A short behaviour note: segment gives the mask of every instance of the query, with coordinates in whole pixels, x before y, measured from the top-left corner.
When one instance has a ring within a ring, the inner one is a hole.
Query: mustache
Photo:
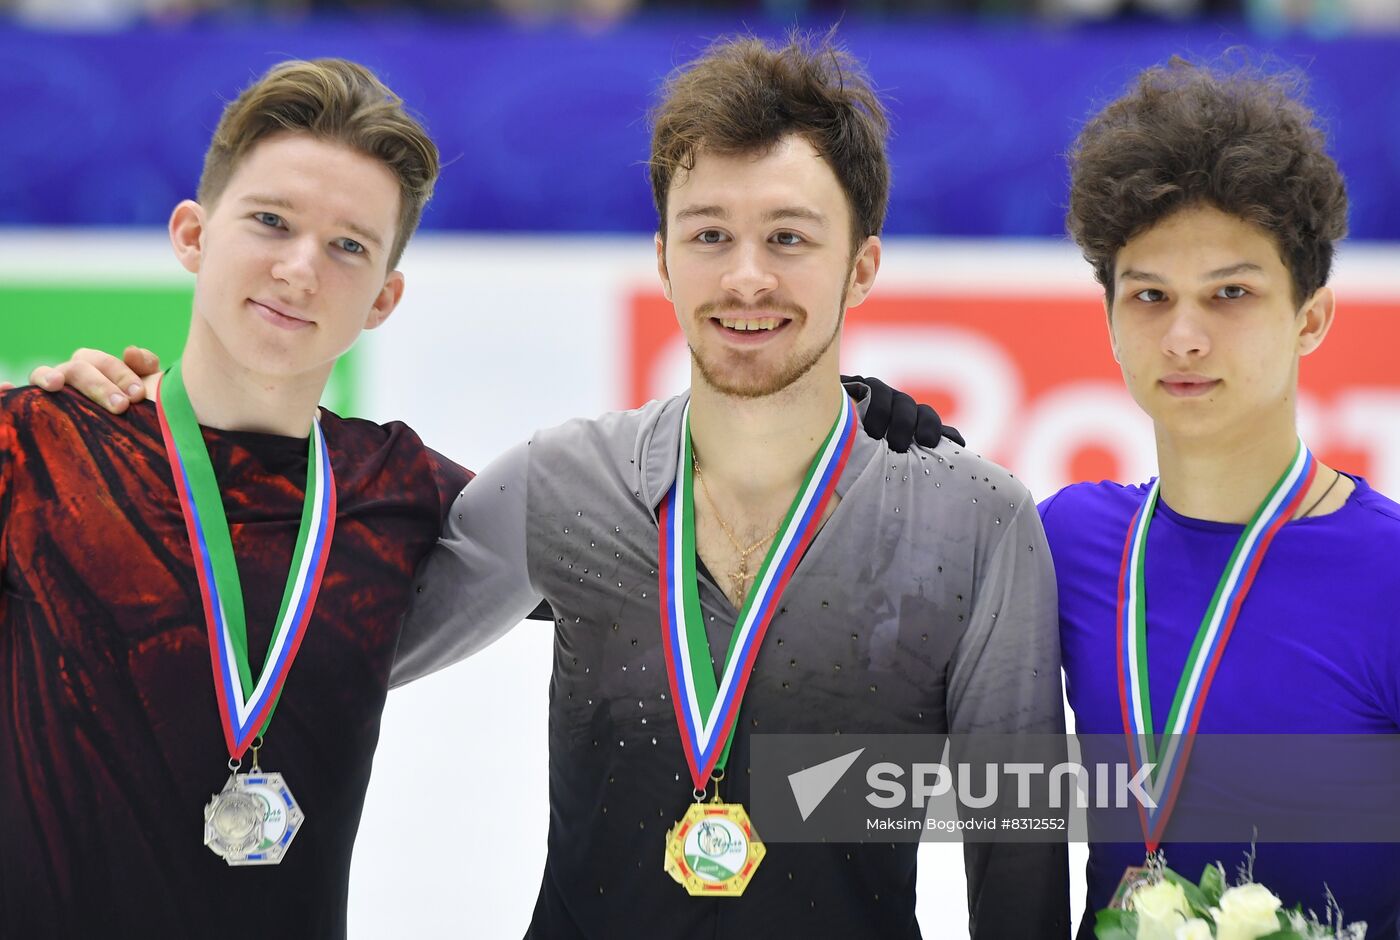
[[[807,311],[798,304],[785,301],[771,301],[758,305],[747,305],[734,300],[709,301],[696,308],[694,316],[706,318],[730,315],[745,315],[782,314],[803,322],[808,316]]]

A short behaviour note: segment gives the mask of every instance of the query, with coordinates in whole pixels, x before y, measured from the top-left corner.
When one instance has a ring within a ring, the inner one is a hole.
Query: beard
[[[846,286],[841,295],[835,327],[826,340],[810,350],[795,349],[775,367],[767,368],[760,365],[762,350],[749,352],[727,351],[728,362],[706,361],[694,344],[689,345],[692,361],[706,382],[718,392],[735,398],[752,399],[773,395],[792,386],[805,376],[828,351],[840,336],[849,288],[856,260],[855,254],[849,261],[843,282]],[[703,330],[708,319],[725,314],[741,315],[758,312],[742,304],[730,301],[705,303],[692,314]],[[801,329],[809,319],[807,311],[798,304],[786,302],[767,302],[760,309],[787,314],[792,319],[788,329]]]
[[[828,351],[839,337],[844,317],[843,309],[830,335],[817,346],[809,349],[794,349],[780,362],[772,366],[762,363],[763,350],[745,351],[725,350],[723,354],[724,362],[708,360],[691,344],[690,349],[692,360],[707,384],[724,395],[745,399],[754,399],[776,394],[792,386],[805,376]],[[740,315],[750,311],[739,304],[706,304],[696,310],[696,318],[702,322],[721,313]],[[791,322],[787,329],[801,329],[808,319],[806,311],[796,305],[767,305],[762,308],[766,311],[778,310],[791,316]]]

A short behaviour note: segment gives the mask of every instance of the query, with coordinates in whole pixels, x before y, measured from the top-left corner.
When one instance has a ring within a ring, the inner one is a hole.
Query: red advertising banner
[[[1146,480],[1154,466],[1151,426],[1127,393],[1110,350],[1101,300],[1093,293],[1042,297],[923,290],[875,295],[848,315],[843,338],[843,370],[876,375],[937,407],[946,420],[962,429],[972,449],[1008,466],[1041,497],[1070,482],[1089,479]],[[1321,460],[1366,477],[1380,490],[1400,497],[1400,372],[1394,351],[1400,346],[1400,301],[1343,301],[1335,324],[1322,348],[1302,362],[1299,410],[1301,431]],[[674,393],[688,384],[688,355],[671,306],[659,292],[639,291],[629,303],[628,406]]]

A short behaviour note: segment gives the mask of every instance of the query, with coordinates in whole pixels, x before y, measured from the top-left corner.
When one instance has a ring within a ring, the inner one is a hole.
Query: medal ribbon
[[[254,683],[249,662],[243,594],[222,500],[202,433],[182,381],[177,363],[161,378],[157,390],[157,412],[191,546],[207,624],[212,669],[224,735],[230,756],[239,760],[255,738],[267,728],[307,628],[321,584],[332,539],[336,509],[335,485],[320,421],[314,421],[309,443],[306,492],[298,537],[279,612],[262,669]]]
[[[718,682],[712,667],[697,585],[692,466],[693,455],[689,426],[689,402],[683,414],[676,481],[660,504],[658,518],[660,534],[659,573],[663,642],[673,702],[689,769],[696,789],[704,789],[712,771],[726,761],[738,710],[761,643],[779,600],[799,562],[817,532],[855,441],[855,413],[848,396],[842,394],[839,414],[815,456],[758,573],[736,623]]]
[[[1140,807],[1147,850],[1155,853],[1179,792],[1203,709],[1223,653],[1268,547],[1281,527],[1293,516],[1314,479],[1317,463],[1300,439],[1294,456],[1242,532],[1220,578],[1185,663],[1165,725],[1162,746],[1155,739],[1149,690],[1146,627],[1145,558],[1149,525],[1157,505],[1160,479],[1153,482],[1128,531],[1121,563],[1118,590],[1118,691],[1132,774],[1147,764],[1157,764],[1146,782],[1157,808]]]

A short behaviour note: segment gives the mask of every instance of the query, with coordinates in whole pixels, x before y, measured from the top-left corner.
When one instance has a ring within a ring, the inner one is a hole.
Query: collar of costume
[[[691,441],[689,429],[689,402],[684,409],[674,482],[659,506],[659,582],[664,650],[673,703],[688,764],[696,790],[704,788],[713,769],[724,767],[738,710],[764,634],[778,606],[778,601],[815,534],[853,447],[856,434],[855,413],[848,395],[842,394],[838,416],[818,450],[767,553],[736,622],[720,677],[715,676],[697,588]]]
[[[1221,575],[1183,667],[1159,745],[1155,735],[1149,689],[1147,643],[1146,553],[1149,527],[1158,502],[1160,480],[1154,480],[1129,527],[1123,551],[1118,584],[1117,628],[1118,691],[1131,771],[1136,775],[1140,768],[1151,766],[1146,788],[1156,807],[1139,807],[1148,852],[1157,850],[1181,786],[1204,705],[1221,659],[1246,598],[1275,534],[1297,511],[1314,478],[1317,464],[1300,438],[1292,460],[1244,528]]]
[[[333,534],[336,509],[336,490],[320,420],[314,421],[310,436],[305,498],[297,540],[275,627],[261,671],[254,681],[249,661],[243,594],[222,499],[203,436],[181,378],[178,362],[158,382],[156,401],[159,421],[190,543],[203,605],[220,716],[230,758],[238,759],[269,723],[308,626],[325,570]]]

